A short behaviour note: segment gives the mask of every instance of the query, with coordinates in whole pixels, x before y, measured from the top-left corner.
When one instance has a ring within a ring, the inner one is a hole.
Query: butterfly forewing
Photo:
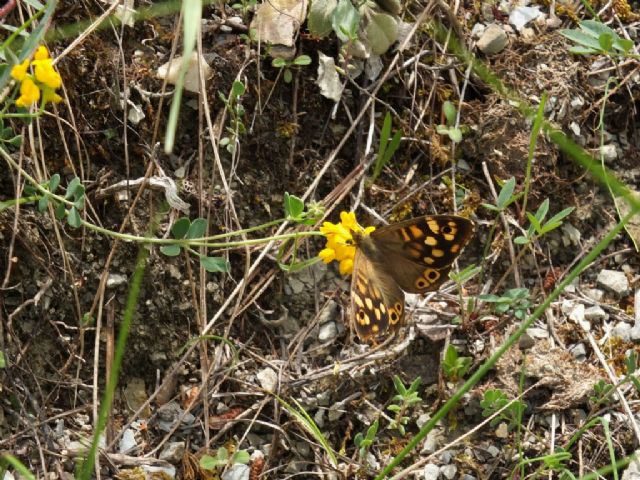
[[[364,254],[359,248],[355,255],[351,291],[351,312],[352,320],[359,338],[364,340],[383,335],[389,331],[394,330],[403,323],[404,315],[404,294],[392,276],[387,272],[376,267]]]

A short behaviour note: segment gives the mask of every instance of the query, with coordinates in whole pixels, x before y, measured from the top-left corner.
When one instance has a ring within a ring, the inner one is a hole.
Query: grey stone
[[[607,319],[608,315],[601,307],[596,305],[585,309],[584,314],[585,319],[592,322],[597,321],[602,321]]]
[[[620,339],[624,341],[631,341],[631,334],[632,326],[629,324],[624,322],[620,322],[613,328],[612,332],[612,336]]]
[[[437,480],[439,476],[440,470],[440,469],[437,465],[433,464],[428,464],[424,467],[423,472],[423,476],[424,480]]]
[[[456,474],[457,470],[457,469],[455,465],[445,465],[440,468],[440,471],[444,477],[450,480],[454,478]]]
[[[320,326],[318,336],[318,340],[321,342],[326,342],[335,339],[337,335],[337,327],[335,322],[329,322]]]
[[[574,357],[578,360],[582,361],[586,359],[586,348],[584,344],[582,343],[579,343],[569,346],[569,350]]]
[[[222,480],[249,480],[250,476],[250,468],[248,465],[236,463],[227,470],[221,476]]]
[[[443,440],[441,432],[439,429],[432,429],[427,435],[420,453],[423,454],[430,454],[436,451],[442,443]]]
[[[604,295],[604,294],[603,290],[595,288],[586,288],[582,290],[584,294],[591,299],[597,302],[601,301]]]
[[[585,319],[585,306],[582,304],[577,304],[571,311],[569,315],[569,319],[576,323],[581,324]]]
[[[186,446],[184,442],[170,442],[164,447],[159,456],[160,459],[168,462],[172,464],[177,464],[181,462],[184,455]]]
[[[498,456],[501,450],[497,447],[494,445],[490,445],[486,450],[488,454],[495,458],[496,457]]]
[[[508,437],[509,433],[508,430],[508,426],[505,422],[501,422],[495,432],[496,437],[504,439]]]
[[[478,49],[486,55],[490,55],[498,53],[504,49],[508,44],[508,37],[505,31],[499,26],[495,24],[491,24],[484,31],[477,43]]]
[[[618,158],[618,154],[616,146],[617,145],[611,144],[607,145],[600,146],[600,153],[606,164],[607,163],[612,163]]]
[[[110,273],[108,277],[106,283],[106,288],[114,288],[118,286],[126,284],[128,280],[126,276],[121,274],[114,273]]]
[[[450,463],[453,457],[453,452],[450,450],[445,450],[440,456],[440,460],[442,464],[446,464],[445,465]]]
[[[598,275],[597,280],[597,285],[613,293],[618,296],[623,296],[629,292],[629,283],[627,277],[623,272],[612,270],[603,269]]]
[[[272,368],[268,367],[259,371],[256,376],[260,384],[263,389],[269,392],[275,392],[278,382],[278,377],[275,371]]]

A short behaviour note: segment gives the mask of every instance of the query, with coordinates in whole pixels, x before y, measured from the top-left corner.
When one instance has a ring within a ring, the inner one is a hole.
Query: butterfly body
[[[361,232],[352,232],[356,249],[351,290],[351,318],[359,337],[365,341],[397,330],[404,322],[404,292],[419,293],[435,290],[447,279],[453,263],[473,234],[473,222],[462,217],[450,215],[431,215],[417,218],[379,228],[368,235]]]

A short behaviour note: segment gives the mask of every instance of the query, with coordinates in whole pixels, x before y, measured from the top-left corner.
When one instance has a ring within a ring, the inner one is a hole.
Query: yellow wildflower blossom
[[[12,77],[21,83],[20,88],[20,96],[16,101],[16,106],[27,108],[36,103],[42,98],[45,104],[49,102],[59,103],[63,98],[54,91],[62,86],[62,80],[60,74],[56,71],[53,65],[53,59],[50,58],[48,50],[42,45],[36,50],[33,61],[26,60],[20,64],[13,67],[11,71]],[[29,73],[29,66],[33,67],[33,75]]]
[[[29,65],[29,61],[28,59],[20,64],[13,66],[11,73],[12,78],[18,81],[22,82],[26,78]]]
[[[353,269],[353,263],[357,246],[354,243],[353,233],[357,232],[363,235],[369,235],[376,227],[368,227],[364,228],[358,224],[354,212],[346,212],[342,211],[340,215],[340,223],[336,224],[329,222],[324,222],[320,230],[327,239],[326,247],[318,253],[324,263],[329,263],[334,260],[339,262],[339,270],[341,275],[347,275],[351,273]]]
[[[40,97],[40,90],[29,75],[22,82],[20,88],[20,97],[15,101],[16,106],[26,108],[39,101]]]

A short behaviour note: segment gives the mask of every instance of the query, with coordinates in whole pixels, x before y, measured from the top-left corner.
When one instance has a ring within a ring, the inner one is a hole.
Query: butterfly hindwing
[[[351,318],[359,338],[365,340],[383,335],[389,331],[397,329],[403,322],[404,316],[404,293],[390,274],[386,271],[378,268],[358,249],[355,255],[351,291]]]

